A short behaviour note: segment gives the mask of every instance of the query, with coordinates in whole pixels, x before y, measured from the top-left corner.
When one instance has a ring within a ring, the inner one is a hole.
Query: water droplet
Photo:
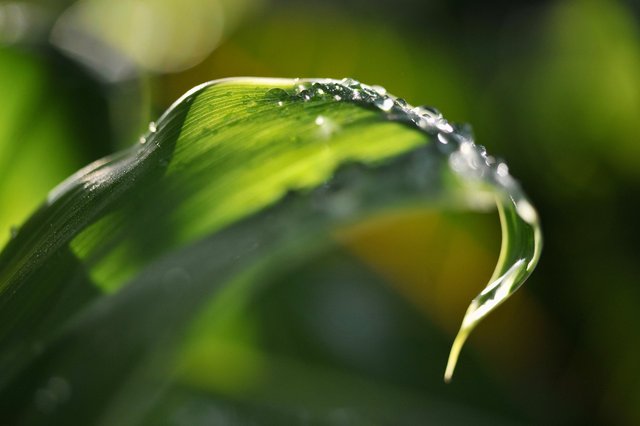
[[[267,91],[265,96],[269,99],[278,101],[282,101],[288,98],[289,98],[289,93],[284,90],[285,89],[277,88],[273,88]]]
[[[139,143],[141,144],[145,144],[146,142],[147,141],[145,136],[141,136],[139,139]]]
[[[470,142],[465,142],[460,145],[460,152],[466,155],[469,155],[473,153],[474,148],[474,144]]]
[[[341,99],[343,98],[339,95],[335,95],[334,98],[334,100],[339,101],[343,100]]]
[[[438,133],[437,137],[439,141],[443,144],[448,144],[448,140],[446,138],[444,134],[440,133]]]
[[[433,108],[420,106],[413,108],[409,111],[409,115],[412,121],[420,127],[427,130],[434,127],[437,121],[441,120],[441,116],[435,113]]]
[[[507,176],[509,172],[508,166],[504,163],[500,163],[497,167],[496,170],[496,174],[497,172],[498,176],[503,177]]]
[[[370,87],[377,93],[382,96],[387,94],[387,89],[382,86],[378,85],[374,85]]]
[[[525,199],[517,200],[516,206],[516,210],[519,216],[526,222],[530,224],[535,224],[537,221],[537,213],[531,204]]]
[[[371,88],[367,86],[363,85],[360,90],[361,90],[362,101],[366,102],[375,103],[375,101],[381,98],[381,94],[380,96],[376,91]]]
[[[374,104],[381,110],[386,112],[391,110],[394,105],[394,100],[389,97],[380,97],[374,101]]]
[[[152,121],[152,122],[149,123],[149,131],[153,133],[157,131],[156,123]]]
[[[322,116],[318,116],[315,120],[315,124],[321,126],[325,123],[325,118]]]
[[[447,121],[441,120],[436,123],[436,127],[441,131],[447,133],[451,133],[455,130],[454,129],[451,124],[450,125]]]

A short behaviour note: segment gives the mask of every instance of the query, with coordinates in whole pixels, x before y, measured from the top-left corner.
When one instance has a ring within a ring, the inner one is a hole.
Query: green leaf
[[[462,344],[475,325],[522,284],[535,266],[541,249],[537,214],[503,164],[474,144],[468,129],[451,125],[436,110],[411,106],[377,88],[349,80],[298,80],[242,78],[215,81],[196,87],[175,103],[133,147],[83,168],[52,191],[47,201],[22,227],[0,256],[0,398],[9,419],[17,424],[70,423],[136,423],[144,418],[169,384],[193,381],[193,351],[183,351],[185,336],[211,302],[221,310],[250,293],[279,267],[303,264],[335,244],[332,232],[382,212],[413,206],[483,210],[498,204],[504,234],[501,255],[490,285],[471,303],[453,347],[445,377],[450,378]]]

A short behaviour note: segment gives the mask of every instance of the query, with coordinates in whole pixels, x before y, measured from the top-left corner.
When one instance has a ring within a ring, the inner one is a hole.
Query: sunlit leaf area
[[[640,189],[640,9],[635,2],[616,0],[557,1],[327,0],[31,0],[0,3],[0,425],[640,425],[640,257],[636,205]]]

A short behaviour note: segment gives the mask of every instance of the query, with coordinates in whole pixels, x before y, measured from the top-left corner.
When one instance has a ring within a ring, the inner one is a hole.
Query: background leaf
[[[0,233],[0,248],[10,239],[9,229],[13,227],[14,231],[43,200],[50,189],[81,166],[107,153],[109,133],[105,117],[105,105],[99,94],[94,92],[95,84],[80,70],[67,60],[58,56],[35,51],[0,47],[0,79],[8,84],[3,84],[3,102],[0,109],[0,227],[8,232]],[[74,82],[54,83],[56,74],[66,74]],[[83,143],[89,137],[92,143]]]

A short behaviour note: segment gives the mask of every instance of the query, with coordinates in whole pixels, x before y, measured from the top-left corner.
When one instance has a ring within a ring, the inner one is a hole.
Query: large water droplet
[[[312,86],[315,95],[321,97],[325,95],[325,90],[324,85],[323,85],[319,83],[314,83]]]
[[[538,219],[537,213],[533,207],[526,199],[521,199],[516,202],[516,211],[521,218],[525,221],[530,224],[535,224]]]
[[[389,111],[393,108],[394,104],[394,100],[389,97],[380,97],[374,101],[374,104],[381,110],[387,112]]]
[[[269,99],[276,101],[283,101],[289,98],[289,93],[283,89],[279,88],[273,88],[269,90],[268,90],[265,96]]]
[[[448,133],[452,133],[454,130],[453,126],[446,121],[442,120],[440,120],[436,122],[436,127],[442,132]]]

